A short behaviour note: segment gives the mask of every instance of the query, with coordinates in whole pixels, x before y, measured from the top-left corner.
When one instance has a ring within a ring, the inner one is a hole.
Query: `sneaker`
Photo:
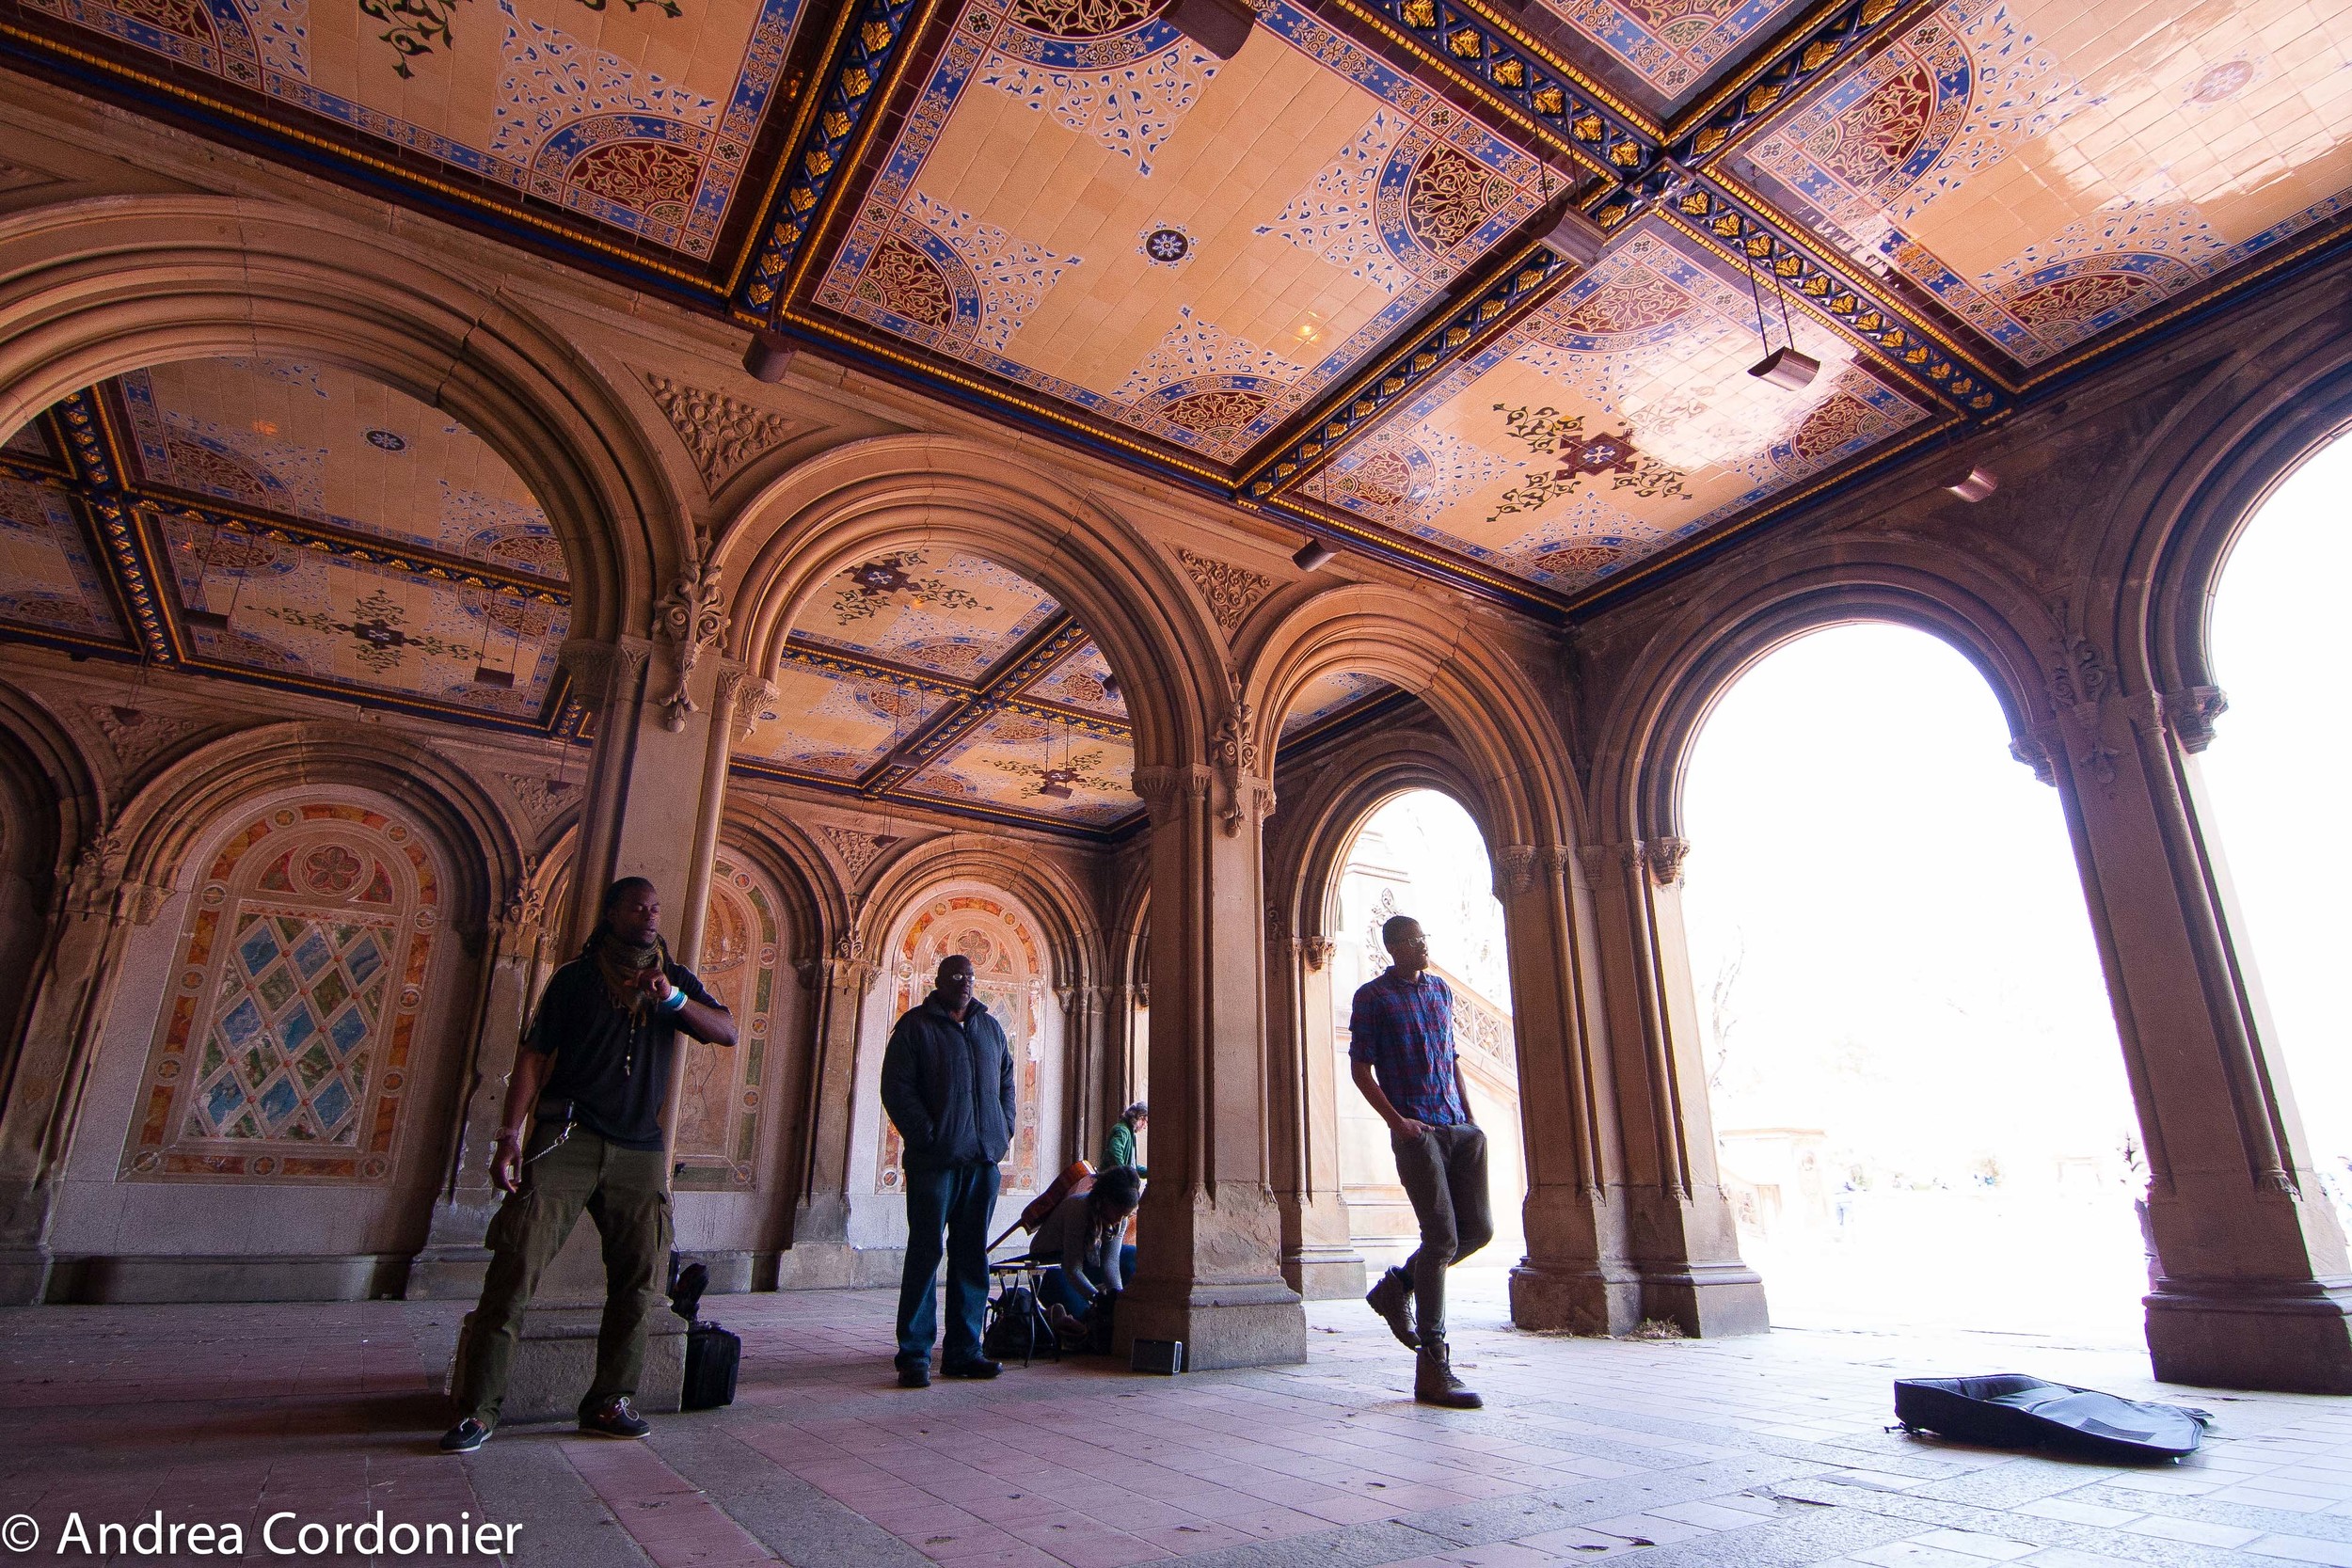
[[[441,1451],[452,1453],[467,1453],[480,1449],[491,1434],[491,1430],[469,1416],[460,1420],[440,1437],[438,1446]]]
[[[1449,1348],[1442,1338],[1433,1335],[1420,1349],[1416,1372],[1414,1397],[1417,1402],[1449,1409],[1467,1410],[1483,1408],[1483,1398],[1461,1383],[1451,1370]]]
[[[1421,1342],[1411,1322],[1410,1307],[1412,1291],[1410,1277],[1402,1268],[1391,1267],[1365,1296],[1366,1303],[1386,1321],[1395,1338],[1406,1348],[1418,1350]]]
[[[931,1384],[928,1364],[912,1364],[899,1367],[898,1372],[898,1386],[902,1388],[916,1389],[929,1387]]]
[[[977,1380],[993,1379],[999,1375],[1001,1369],[999,1362],[983,1357],[977,1357],[971,1360],[942,1366],[943,1375],[954,1378]]]
[[[649,1433],[651,1427],[634,1409],[629,1396],[618,1396],[580,1417],[580,1431],[622,1438],[642,1438]]]

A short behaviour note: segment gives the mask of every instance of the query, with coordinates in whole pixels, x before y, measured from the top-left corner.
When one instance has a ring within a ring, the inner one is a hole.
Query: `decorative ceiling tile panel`
[[[1104,828],[1136,814],[1141,807],[1132,786],[1133,748],[1126,738],[1084,734],[1073,727],[1002,711],[990,718],[907,784],[904,793]]]
[[[304,546],[280,544],[238,531],[174,518],[161,531],[182,606],[228,616],[226,630],[197,622],[184,625],[197,661],[522,720],[538,716],[556,671],[556,653],[569,628],[569,608],[414,576]],[[485,670],[511,676],[511,687],[476,678]]]
[[[1680,102],[1743,50],[1759,40],[1792,8],[1787,0],[1542,0],[1542,5],[1634,74],[1665,102]]]
[[[87,537],[63,491],[0,476],[0,620],[89,639],[118,641],[123,632],[100,566],[91,557]]]
[[[1956,0],[1925,15],[1886,50],[1854,61],[1796,112],[1752,140],[1742,167],[1763,195],[1869,266],[1913,283],[2018,365],[2036,366],[2344,211],[2352,175],[2352,9],[2344,0],[2234,0],[2168,13],[2129,1]]]
[[[1317,479],[1309,493],[1334,505],[1544,587],[1571,591],[1747,509],[1899,434],[1927,417],[1922,407],[1853,359],[1853,348],[1803,311],[1792,315],[1798,346],[1823,362],[1819,378],[1800,392],[1777,388],[1744,373],[1761,355],[1754,299],[1741,270],[1682,230],[1646,218],[1592,272],[1437,383]],[[1777,308],[1765,307],[1774,342],[1784,332]]]
[[[1125,722],[1129,714],[1123,699],[1105,689],[1113,673],[1099,649],[1089,641],[1054,666],[1050,673],[1025,689],[1025,696]]]
[[[455,174],[696,260],[712,259],[731,202],[746,185],[747,157],[776,92],[800,0],[634,0],[607,8],[603,0],[506,0],[460,6],[453,0],[24,0],[33,11],[177,66],[234,94],[257,95],[275,116],[317,134],[376,144],[375,157],[429,158]]]
[[[1089,415],[1216,462],[1229,464],[1343,375],[1536,211],[1546,187],[1534,159],[1285,0],[1269,0],[1243,54],[1219,65],[1136,2],[967,1],[815,292],[818,306]]]
[[[751,736],[738,747],[738,753],[789,769],[845,782],[853,780],[884,758],[897,743],[914,735],[929,719],[954,699],[951,693],[926,690],[878,677],[787,661],[771,675],[776,694],[752,721]]]
[[[130,373],[117,383],[129,418],[140,475],[152,483],[357,534],[413,545],[561,583],[565,578],[561,547],[534,498],[504,460],[462,424],[402,393],[329,365],[266,359],[187,360]]]
[[[973,680],[1040,626],[1058,607],[1037,585],[988,561],[945,549],[918,548],[899,551],[851,566],[818,594],[795,628],[795,639],[966,681]]]

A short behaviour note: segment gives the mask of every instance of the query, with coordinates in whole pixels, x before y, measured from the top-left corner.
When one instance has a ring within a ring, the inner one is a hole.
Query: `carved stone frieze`
[[[840,861],[853,881],[861,880],[879,857],[900,839],[896,835],[874,833],[831,824],[817,824],[817,832],[825,844]]]
[[[1647,857],[1652,877],[1660,886],[1673,885],[1680,881],[1684,861],[1690,850],[1689,840],[1675,836],[1661,836],[1647,841]]]
[[[205,726],[199,721],[168,716],[129,702],[116,704],[84,704],[83,711],[102,736],[117,761],[126,768],[136,768]]]
[[[1273,579],[1262,573],[1201,555],[1180,546],[1174,551],[1184,568],[1207,603],[1220,629],[1229,639],[1275,587]]]
[[[664,726],[675,733],[683,729],[687,717],[698,709],[689,692],[688,681],[704,649],[717,642],[726,627],[718,563],[700,547],[684,562],[669,591],[656,606],[651,634],[673,644],[675,673],[674,689],[660,701],[664,711]]]
[[[713,491],[760,456],[816,428],[813,424],[748,404],[722,394],[675,382],[648,372],[643,377],[649,393],[691,453],[707,485]]]
[[[2202,752],[2211,744],[2215,731],[2215,722],[2229,707],[2228,696],[2221,689],[2212,686],[2197,686],[2164,695],[2164,708],[2174,735],[2183,750],[2194,753]]]
[[[579,800],[580,785],[562,778],[550,779],[535,775],[501,773],[501,778],[534,827],[544,826]]]

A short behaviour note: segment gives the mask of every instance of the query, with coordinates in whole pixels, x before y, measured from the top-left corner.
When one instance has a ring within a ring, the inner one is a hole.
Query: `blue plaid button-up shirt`
[[[1351,1061],[1371,1064],[1380,1088],[1399,1115],[1432,1125],[1457,1126],[1470,1120],[1459,1094],[1452,1031],[1453,999],[1448,984],[1426,971],[1408,983],[1392,968],[1357,990],[1352,1003],[1349,1054]]]

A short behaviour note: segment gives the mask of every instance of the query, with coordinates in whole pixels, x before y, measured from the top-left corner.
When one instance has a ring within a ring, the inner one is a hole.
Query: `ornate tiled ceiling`
[[[472,722],[541,731],[566,721],[555,655],[568,628],[569,596],[560,547],[526,486],[479,438],[425,404],[328,367],[272,359],[211,358],[138,370],[68,399],[7,444],[0,465],[0,621],[21,636],[309,690],[353,694]]]
[[[1182,36],[1147,0],[0,0],[8,60],[796,341],[1537,613],[1555,617],[1707,541],[1768,521],[1878,462],[2009,412],[2021,398],[2337,242],[2349,228],[2352,0],[2219,0],[2188,9],[2108,0],[1263,0],[1247,43],[1222,60]],[[1543,245],[1552,211],[1573,198],[1613,242],[1590,271]],[[1740,373],[1785,329],[1825,371],[1794,395]],[[363,515],[325,474],[325,515]]]

